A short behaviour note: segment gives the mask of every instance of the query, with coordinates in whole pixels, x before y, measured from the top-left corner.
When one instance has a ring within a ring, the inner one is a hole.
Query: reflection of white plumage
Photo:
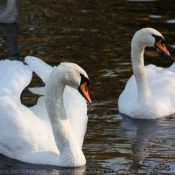
[[[60,166],[68,166],[72,167],[85,165],[86,161],[82,149],[82,145],[85,133],[88,118],[87,115],[87,106],[86,101],[77,90],[80,87],[88,83],[88,77],[84,70],[77,65],[72,63],[62,63],[57,67],[52,67],[40,60],[34,57],[26,57],[26,62],[30,65],[28,66],[23,64],[22,62],[5,60],[0,62],[0,80],[1,78],[0,87],[0,153],[1,153],[11,158],[30,163],[55,165]],[[40,97],[37,104],[30,109],[21,104],[20,97],[22,90],[30,83],[32,76],[32,72],[32,68],[42,79],[46,83],[46,87],[41,90],[38,87],[30,90],[37,93],[38,89],[44,96]],[[91,102],[87,92],[87,88],[85,85],[86,92],[85,97],[87,101]],[[66,84],[73,88],[66,86],[65,91],[64,88]],[[82,77],[84,80],[82,85],[81,83]]]
[[[175,67],[174,63],[170,68],[165,69],[151,65],[144,67],[144,50],[146,46],[155,47],[159,50],[163,52],[167,55],[170,55],[164,44],[164,39],[162,35],[154,29],[150,28],[145,28],[136,32],[132,40],[131,47],[131,57],[134,74],[129,80],[126,85],[124,90],[119,98],[119,111],[122,113],[134,118],[139,118],[152,119],[156,118],[170,115],[175,113]]]
[[[17,0],[7,0],[6,7],[2,7],[1,5],[0,10],[0,23],[13,23],[17,22],[18,15],[17,4]]]

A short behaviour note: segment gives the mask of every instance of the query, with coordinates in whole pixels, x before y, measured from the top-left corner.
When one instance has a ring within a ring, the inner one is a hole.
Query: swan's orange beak
[[[87,82],[85,82],[81,84],[79,88],[82,94],[89,103],[91,104],[92,102],[88,92],[87,86]]]
[[[157,48],[168,56],[170,56],[170,54],[165,45],[162,41],[163,40],[159,40],[159,42],[158,40],[156,44],[155,44]]]

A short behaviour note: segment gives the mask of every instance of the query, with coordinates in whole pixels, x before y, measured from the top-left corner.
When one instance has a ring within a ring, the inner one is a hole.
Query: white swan
[[[166,48],[164,43],[165,43],[164,37],[160,33],[154,29],[150,28],[143,28],[135,33],[132,39],[131,46],[131,58],[133,69],[134,74],[129,80],[126,85],[124,90],[121,94],[119,98],[118,105],[120,113],[126,114],[126,115],[134,118],[149,119],[153,119],[170,115],[175,113],[175,63],[170,67],[165,69],[151,65],[144,67],[144,50],[146,46],[155,47],[170,57],[170,54]]]
[[[18,14],[17,4],[17,0],[7,0],[6,5],[6,7],[1,7],[0,10],[0,23],[13,23],[17,22]]]
[[[62,63],[57,67],[53,68],[37,58],[28,56],[25,60],[30,66],[22,64],[22,62],[5,60],[6,61],[0,61],[0,138],[0,153],[12,158],[25,162],[37,164],[44,164],[68,167],[75,167],[85,165],[86,160],[82,151],[82,145],[87,123],[87,108],[86,99],[90,104],[91,101],[87,91],[88,77],[85,71],[77,65],[72,63]],[[30,109],[21,104],[20,97],[22,90],[30,83],[32,76],[32,72],[31,68],[35,70],[46,84],[46,89],[35,88],[31,90],[35,92],[40,89],[40,94],[45,94],[44,96],[39,98],[37,105],[36,105]],[[66,85],[71,86],[65,88]]]

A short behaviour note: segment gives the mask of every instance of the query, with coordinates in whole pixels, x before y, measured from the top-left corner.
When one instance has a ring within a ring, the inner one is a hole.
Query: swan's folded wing
[[[24,88],[30,83],[32,76],[32,71],[29,66],[23,64],[22,62],[18,61],[2,60],[4,61],[0,61],[0,94],[1,96],[6,94],[11,95],[12,98],[20,99],[20,96]]]
[[[27,56],[26,58],[25,56],[25,61],[36,74],[41,78],[44,83],[46,83],[47,80],[49,76],[53,69],[53,67],[47,64],[43,61],[35,57],[31,56]]]

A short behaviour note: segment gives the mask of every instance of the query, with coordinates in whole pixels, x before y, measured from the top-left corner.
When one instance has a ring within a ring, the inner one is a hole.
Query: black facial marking
[[[89,79],[82,74],[80,74],[81,78],[81,80],[80,85],[86,82],[87,82],[87,86],[89,86]]]
[[[163,42],[161,43],[165,43],[165,40],[160,36],[152,34],[152,35],[155,39],[155,45],[156,47],[156,43],[160,40]]]
[[[82,92],[80,88],[80,87],[83,83],[87,82],[86,86],[89,86],[89,79],[82,74],[80,74],[81,78],[80,86],[78,88],[79,93],[86,99],[86,98]],[[87,92],[87,87],[85,87],[86,89]]]

